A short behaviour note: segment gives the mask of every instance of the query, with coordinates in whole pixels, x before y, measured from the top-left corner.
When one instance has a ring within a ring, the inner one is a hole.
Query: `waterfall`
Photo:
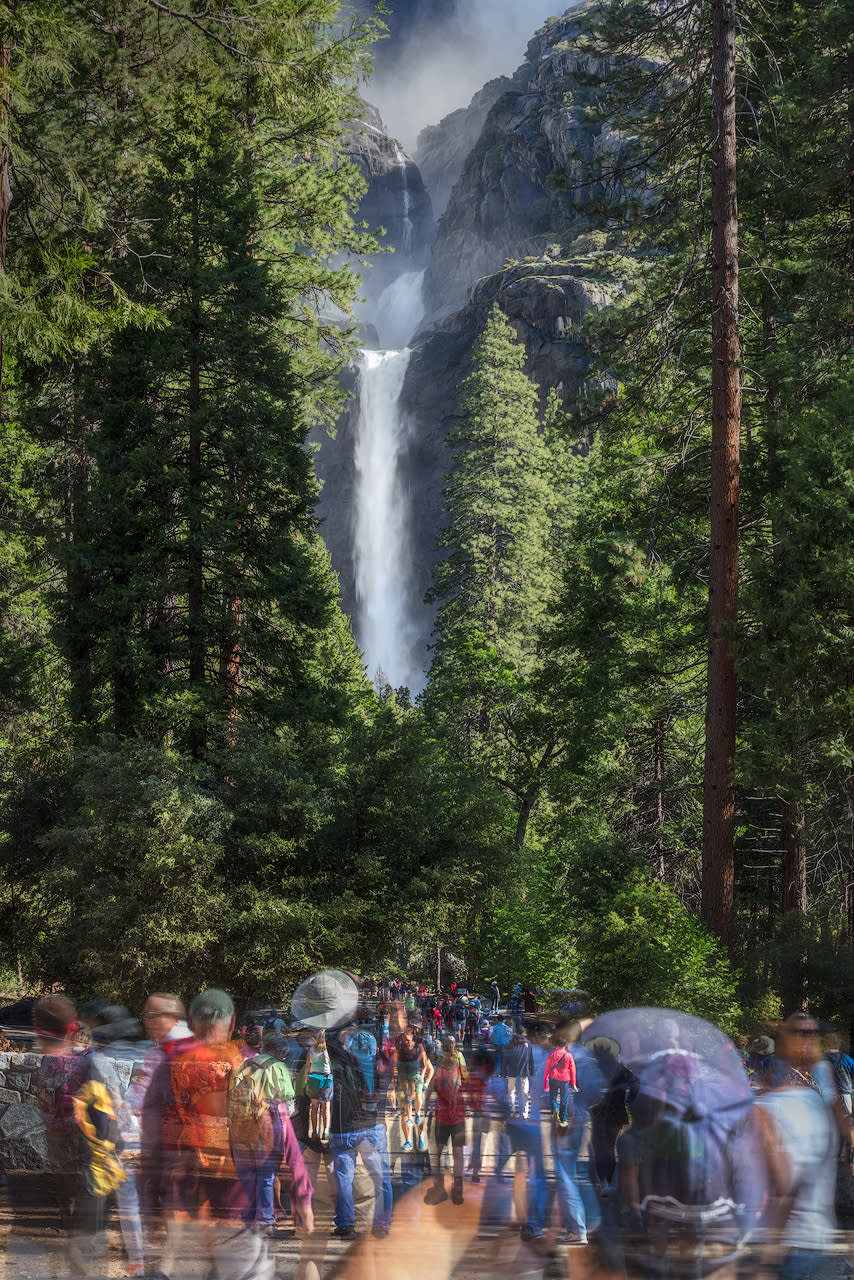
[[[424,270],[406,272],[395,279],[382,292],[377,303],[374,324],[383,348],[399,350],[411,340],[424,314],[423,290]]]
[[[406,157],[400,146],[396,143],[396,161],[401,171],[402,183],[403,225],[401,252],[406,255],[410,255],[412,250],[413,234],[413,225],[411,217],[412,207],[412,197],[409,189]]]
[[[421,687],[424,673],[415,664],[414,649],[417,638],[411,621],[407,590],[409,578],[409,524],[400,473],[400,458],[405,439],[398,402],[411,353],[406,347],[401,350],[363,352],[359,374],[359,415],[355,457],[356,479],[355,571],[358,612],[357,634],[373,680],[381,670],[393,688],[402,685]]]
[[[402,463],[408,443],[407,424],[399,402],[411,354],[408,345],[423,315],[422,287],[424,272],[405,272],[385,289],[376,307],[375,324],[387,350],[363,351],[359,365],[359,407],[354,456],[355,472],[354,566],[357,603],[356,634],[372,679],[381,671],[393,687],[405,685],[416,694],[424,685],[423,637],[413,615],[411,529]]]

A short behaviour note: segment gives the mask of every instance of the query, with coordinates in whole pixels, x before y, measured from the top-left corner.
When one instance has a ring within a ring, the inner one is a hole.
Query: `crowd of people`
[[[214,988],[197,995],[188,1008],[172,993],[152,993],[137,1020],[127,1009],[94,1001],[79,1012],[65,996],[46,996],[35,1007],[39,1084],[52,1175],[70,1275],[105,1276],[105,1217],[114,1198],[129,1274],[183,1279],[202,1258],[218,1280],[273,1280],[276,1239],[302,1237],[298,1276],[320,1276],[328,1239],[357,1243],[357,1212],[370,1211],[371,1276],[403,1274],[392,1247],[399,1207],[411,1196],[434,1216],[476,1200],[476,1215],[455,1220],[461,1237],[494,1241],[495,1259],[508,1232],[551,1272],[567,1274],[569,1253],[588,1245],[605,1275],[700,1275],[748,1264],[787,1280],[822,1279],[833,1272],[834,1196],[839,1169],[850,1169],[854,1062],[834,1032],[822,1042],[818,1023],[806,1012],[793,1014],[770,1036],[737,1044],[700,1019],[661,1010],[626,1010],[597,1017],[524,1015],[519,984],[501,1005],[501,993],[429,992],[423,984],[357,983],[341,971],[323,971],[303,983],[289,1011],[250,1010],[238,1020],[230,996]],[[333,1188],[332,1223],[315,1222],[315,1202],[321,1169]],[[524,1200],[513,1185],[516,1166],[524,1170]],[[401,1235],[412,1235],[412,1215],[406,1213]]]

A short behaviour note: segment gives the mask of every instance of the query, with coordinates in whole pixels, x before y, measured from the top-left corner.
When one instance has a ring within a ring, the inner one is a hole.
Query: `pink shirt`
[[[550,1079],[569,1083],[572,1089],[576,1089],[576,1073],[574,1059],[567,1046],[559,1046],[550,1053],[546,1062],[543,1085],[544,1089],[548,1089]]]

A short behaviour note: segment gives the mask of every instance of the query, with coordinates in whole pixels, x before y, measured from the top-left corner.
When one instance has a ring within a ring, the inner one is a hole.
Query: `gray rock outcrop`
[[[6,1170],[21,1170],[29,1172],[44,1172],[50,1169],[45,1126],[41,1112],[34,1105],[18,1102],[5,1107],[0,1116],[0,1161]]]
[[[479,138],[489,112],[500,96],[511,88],[512,82],[508,77],[500,77],[489,82],[473,96],[469,106],[453,111],[437,124],[424,128],[419,135],[415,155],[421,175],[430,194],[435,218],[440,218],[446,210],[453,188],[463,171],[467,159]]]
[[[552,21],[529,42],[526,59],[487,113],[480,135],[467,159],[438,228],[425,283],[428,312],[438,317],[464,304],[467,290],[475,281],[500,269],[507,260],[540,254],[548,243],[556,242],[564,248],[583,229],[585,206],[592,200],[616,197],[596,171],[602,158],[619,150],[620,138],[591,114],[597,92],[593,82],[605,71],[605,65],[577,47],[585,16],[574,13]]]
[[[396,139],[387,133],[378,112],[366,102],[361,118],[352,122],[346,140],[349,157],[361,171],[367,183],[367,189],[360,203],[359,216],[379,238],[384,248],[394,251],[374,255],[368,268],[363,274],[363,283],[368,296],[376,300],[383,289],[401,270],[401,258],[406,259],[408,268],[425,267],[434,235],[435,225],[431,200],[418,167]]]

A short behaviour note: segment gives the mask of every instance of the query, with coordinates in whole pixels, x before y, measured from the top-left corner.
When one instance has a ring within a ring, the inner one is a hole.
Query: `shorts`
[[[444,1124],[437,1121],[435,1125],[435,1135],[437,1148],[440,1152],[450,1139],[452,1147],[464,1147],[466,1139],[466,1125],[464,1120],[450,1124]]]
[[[419,1071],[410,1076],[398,1074],[396,1093],[399,1102],[408,1098],[422,1098],[424,1091],[424,1083],[423,1076]]]
[[[333,1096],[333,1079],[331,1076],[321,1077],[310,1077],[306,1080],[306,1092],[308,1097],[313,1100],[331,1101]]]

